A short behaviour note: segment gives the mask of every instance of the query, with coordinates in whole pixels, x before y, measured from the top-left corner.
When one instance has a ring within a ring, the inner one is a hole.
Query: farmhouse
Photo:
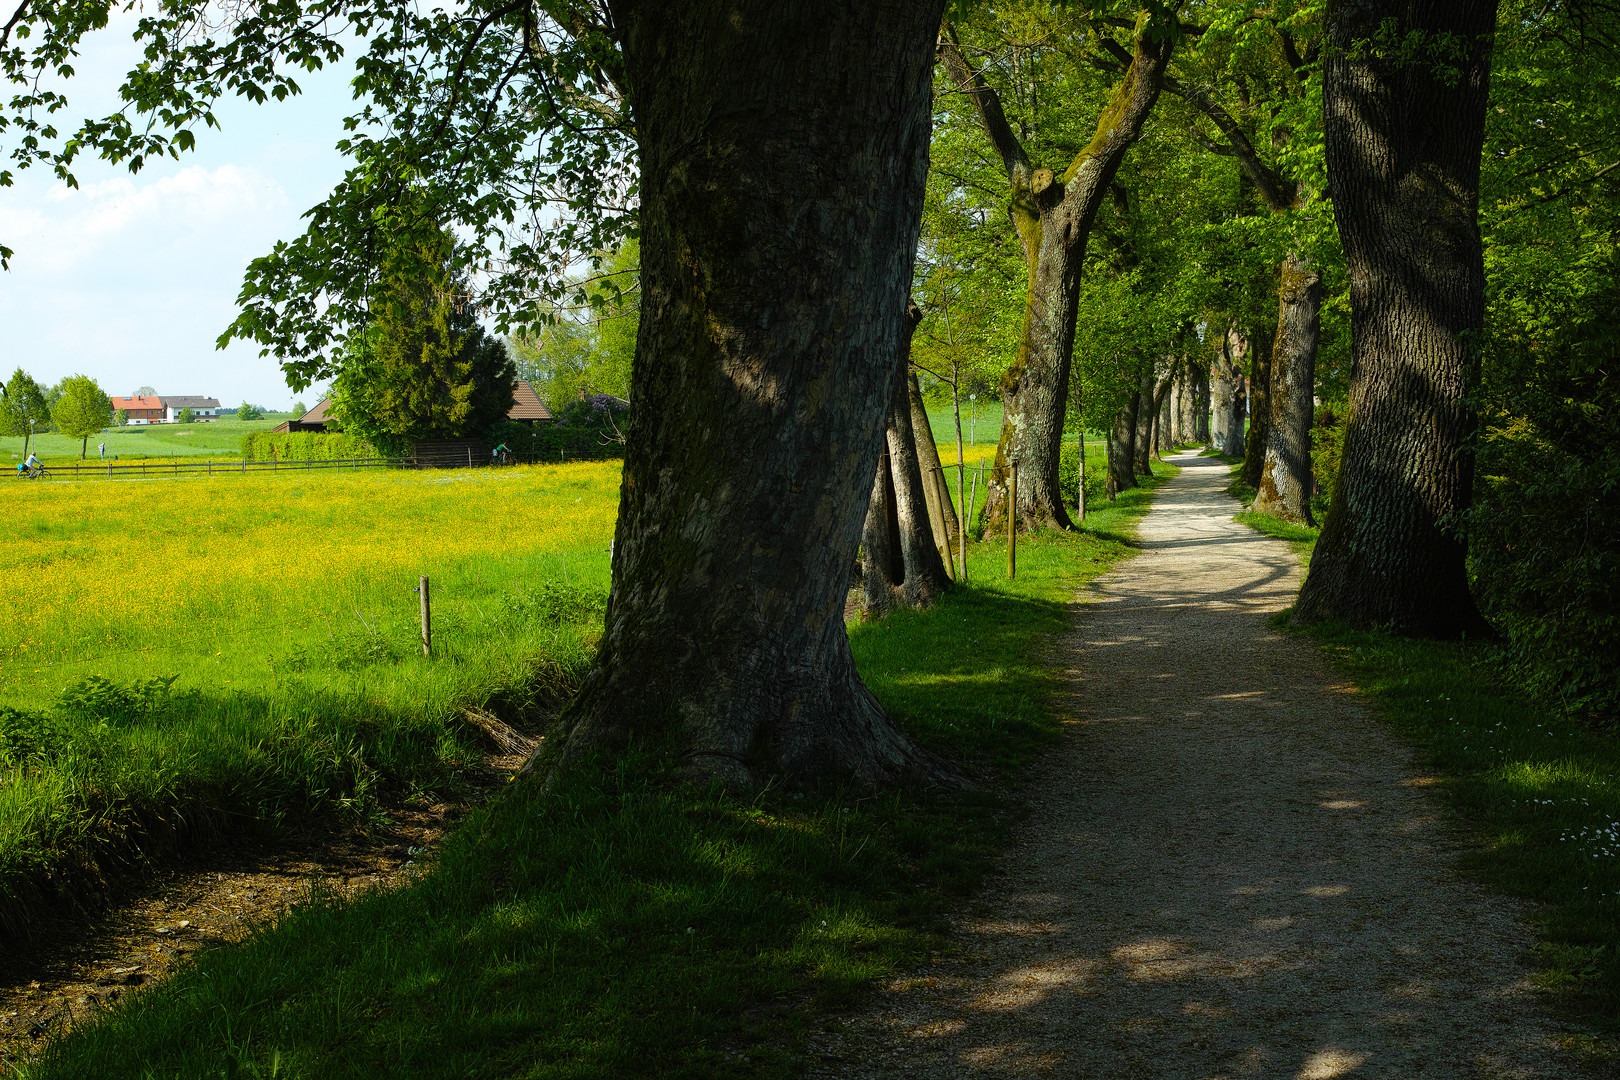
[[[170,397],[166,396],[161,399],[164,405],[168,422],[177,422],[180,412],[184,409],[190,408],[193,412],[196,420],[202,422],[208,422],[216,420],[221,410],[220,402],[214,398],[191,396]]]
[[[112,407],[115,412],[121,410],[125,412],[130,425],[141,425],[164,422],[166,418],[164,402],[162,398],[154,396],[143,396],[121,397],[110,397]]]
[[[547,423],[553,420],[552,415],[527,381],[519,379],[514,385],[513,404],[508,414],[509,420],[534,424]],[[313,409],[297,419],[284,422],[271,430],[276,433],[291,432],[325,432],[330,399],[323,398]]]

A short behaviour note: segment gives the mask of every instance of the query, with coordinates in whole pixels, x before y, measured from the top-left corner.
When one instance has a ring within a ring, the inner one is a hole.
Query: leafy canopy
[[[12,183],[15,168],[46,167],[72,187],[78,155],[89,153],[137,170],[152,157],[175,157],[194,146],[199,132],[218,125],[214,107],[227,95],[264,103],[299,93],[298,76],[335,62],[357,41],[355,105],[339,148],[355,162],[327,199],[307,213],[307,231],[250,264],[239,299],[242,313],[219,340],[249,339],[279,358],[295,390],[331,372],[337,347],[371,323],[380,299],[382,253],[418,250],[422,232],[449,226],[460,239],[454,266],[503,333],[547,315],[534,299],[561,297],[571,265],[617,247],[633,231],[636,181],[629,111],[623,95],[616,26],[605,0],[520,0],[488,6],[433,8],[381,0],[280,0],[272,5],[246,5],[227,0],[171,0],[154,7],[132,0],[23,0],[0,30],[0,77],[13,93],[0,107],[0,187]],[[146,57],[121,85],[122,111],[60,127],[68,105],[64,87],[86,35],[105,28],[114,15],[130,17]],[[0,267],[12,252],[0,246]]]

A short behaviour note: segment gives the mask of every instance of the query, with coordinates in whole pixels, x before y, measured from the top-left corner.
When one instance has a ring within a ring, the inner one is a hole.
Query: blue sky
[[[342,136],[341,118],[352,109],[348,84],[353,72],[346,64],[298,79],[305,93],[287,102],[256,106],[234,99],[217,110],[223,129],[199,132],[197,151],[146,166],[140,173],[83,158],[75,171],[81,188],[71,191],[39,167],[16,173],[15,186],[0,189],[0,240],[15,251],[10,271],[0,274],[0,379],[19,366],[42,382],[84,372],[115,396],[148,384],[162,394],[214,396],[229,406],[245,400],[282,410],[297,398],[313,406],[322,387],[293,394],[274,360],[239,342],[219,352],[213,342],[234,317],[243,271],[252,259],[302,232],[301,214],[321,200],[342,175],[344,160],[332,147]],[[140,57],[116,23],[87,42],[73,80],[66,84],[72,116],[103,115],[117,108],[116,87]]]

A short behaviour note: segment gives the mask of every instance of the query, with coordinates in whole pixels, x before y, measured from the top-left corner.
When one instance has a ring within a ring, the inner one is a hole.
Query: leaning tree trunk
[[[1108,496],[1111,500],[1118,492],[1138,486],[1133,465],[1137,425],[1139,421],[1137,406],[1137,395],[1132,394],[1116,415],[1107,443]]]
[[[1142,378],[1138,394],[1137,421],[1134,443],[1133,465],[1136,473],[1143,476],[1153,476],[1151,465],[1153,431],[1155,426],[1155,378],[1150,369]]]
[[[920,309],[910,306],[884,435],[885,447],[863,529],[863,582],[868,616],[880,617],[895,608],[921,609],[932,605],[949,586],[948,572],[929,520],[926,492],[929,478],[922,471],[910,400],[909,347],[910,337],[921,317]]]
[[[1467,587],[1461,526],[1469,507],[1474,468],[1468,442],[1478,423],[1467,398],[1476,374],[1484,313],[1484,273],[1477,217],[1478,187],[1496,3],[1485,0],[1431,0],[1423,3],[1363,0],[1330,6],[1324,79],[1325,149],[1333,204],[1351,281],[1353,371],[1340,479],[1295,612],[1297,622],[1341,619],[1355,627],[1391,626],[1408,633],[1449,638],[1486,629]],[[1380,46],[1391,38],[1448,42],[1445,62]]]
[[[949,572],[951,567],[950,554],[960,550],[960,526],[954,503],[950,498],[948,486],[915,372],[908,372],[908,392],[911,424],[922,474],[923,488],[927,501],[928,513],[935,547],[939,549]],[[922,309],[916,309],[916,318],[920,321]]]
[[[1312,483],[1310,437],[1314,408],[1314,363],[1320,334],[1321,274],[1292,252],[1283,263],[1280,286],[1279,322],[1272,355],[1270,386],[1271,417],[1261,483],[1251,509],[1297,523],[1316,525],[1310,506]]]
[[[676,755],[686,776],[752,786],[773,777],[800,784],[838,776],[865,786],[953,775],[899,731],[857,676],[842,620],[851,553],[860,533],[895,384],[927,168],[933,53],[943,0],[695,0],[682,4],[617,0],[618,18],[640,157],[641,318],[605,632],[581,689],[528,771],[565,769],[638,740]]]
[[[1248,408],[1248,429],[1245,437],[1243,454],[1244,459],[1240,477],[1242,484],[1257,490],[1262,476],[1271,415],[1269,391],[1274,329],[1263,327],[1249,331],[1250,365]]]
[[[940,54],[952,79],[973,99],[985,130],[1003,162],[1011,189],[1010,212],[1022,242],[1028,273],[1025,308],[1018,353],[1000,384],[1004,418],[993,474],[987,479],[986,522],[992,532],[1006,527],[1009,464],[1018,463],[1018,525],[1025,530],[1072,527],[1059,484],[1059,469],[1081,275],[1091,226],[1119,166],[1158,97],[1175,35],[1145,11],[1135,23],[1134,55],[1101,114],[1093,140],[1059,173],[1035,167],[1006,119],[998,96],[968,65],[952,39],[942,43]]]

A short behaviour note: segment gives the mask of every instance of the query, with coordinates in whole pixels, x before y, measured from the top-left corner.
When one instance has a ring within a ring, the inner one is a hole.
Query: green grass
[[[620,483],[616,463],[443,473],[374,472],[103,483],[21,483],[6,492],[12,572],[0,580],[0,710],[0,769],[0,927],[15,933],[43,908],[73,902],[94,884],[202,837],[323,817],[360,825],[386,801],[462,794],[466,770],[483,754],[482,736],[461,719],[463,706],[490,707],[514,723],[540,726],[586,661],[608,580],[608,547]],[[423,572],[432,578],[434,656],[420,655],[416,582]],[[129,691],[173,676],[167,687],[139,698]]]
[[[116,455],[123,462],[178,457],[201,457],[222,460],[240,459],[240,440],[244,433],[269,430],[292,414],[266,414],[264,418],[254,421],[239,421],[232,415],[207,423],[146,425],[110,428],[89,438],[87,461],[99,461],[98,443],[106,442],[108,459]],[[81,441],[56,432],[34,435],[29,448],[47,464],[70,464],[80,459]],[[20,461],[25,440],[20,436],[0,437],[0,463]]]
[[[1056,677],[1043,658],[1043,645],[1069,625],[1068,601],[1078,586],[1130,552],[1120,539],[1146,509],[1150,493],[1137,490],[1093,517],[1112,538],[1087,533],[1022,539],[1017,580],[1006,582],[1001,544],[971,546],[972,587],[955,589],[934,609],[853,627],[851,639],[862,676],[907,731],[989,781],[970,794],[824,792],[800,797],[772,790],[748,796],[676,784],[655,745],[573,775],[550,795],[518,784],[459,828],[415,885],[346,901],[317,893],[245,944],[202,953],[171,982],[123,1003],[98,1025],[66,1035],[23,1073],[27,1077],[461,1077],[784,1076],[793,1072],[800,1037],[824,1010],[849,1004],[871,981],[947,949],[941,918],[980,884],[1016,805],[999,785],[1057,736]]]
[[[1527,699],[1506,681],[1498,645],[1487,643],[1458,644],[1410,639],[1329,624],[1308,631],[1378,708],[1385,721],[1412,746],[1470,842],[1463,862],[1486,885],[1537,902],[1530,915],[1542,939],[1534,982],[1551,999],[1600,1032],[1593,1036],[1571,1036],[1569,1048],[1596,1066],[1620,1064],[1620,783],[1620,741],[1613,730],[1597,729],[1566,716],[1561,708]],[[1289,541],[1304,559],[1312,552],[1319,531],[1244,510],[1235,519],[1262,532]]]

